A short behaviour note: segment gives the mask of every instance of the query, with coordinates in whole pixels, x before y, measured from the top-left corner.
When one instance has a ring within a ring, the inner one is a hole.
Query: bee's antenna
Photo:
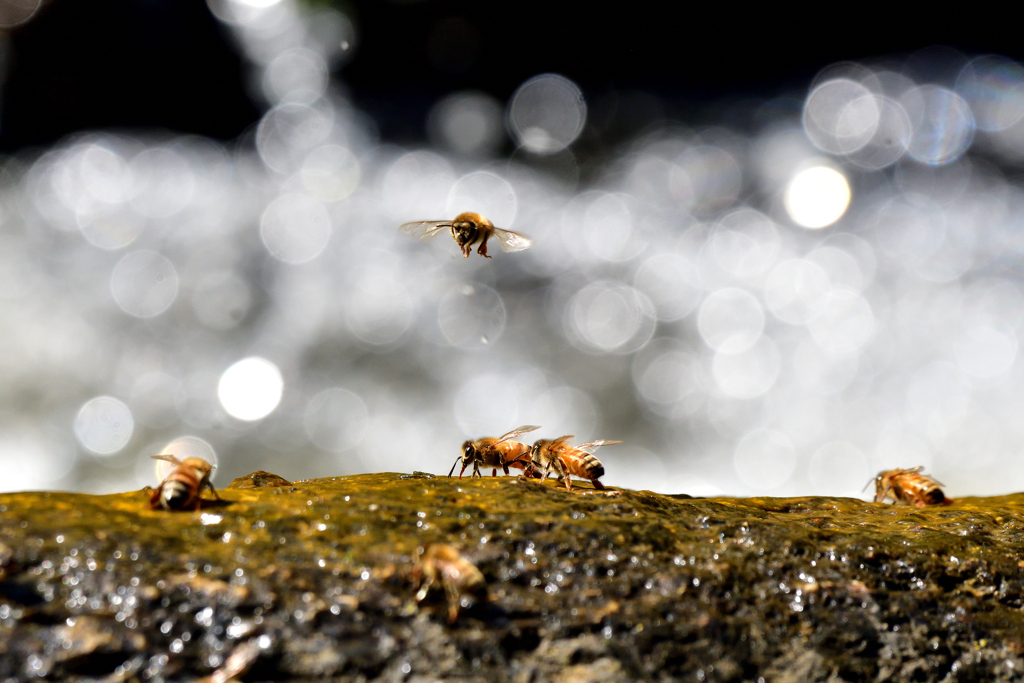
[[[868,488],[873,482],[877,481],[877,476],[870,479],[862,490],[862,492],[866,492]]]

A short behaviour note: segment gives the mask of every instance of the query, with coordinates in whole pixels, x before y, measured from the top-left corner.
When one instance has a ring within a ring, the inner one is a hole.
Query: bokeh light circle
[[[817,229],[831,225],[841,218],[850,204],[851,192],[849,184],[845,176],[831,167],[816,166],[801,171],[791,180],[786,190],[784,200],[786,209],[793,221],[805,228]]]
[[[147,318],[159,315],[168,309],[177,297],[179,286],[179,280],[177,271],[169,259],[151,250],[142,250],[128,253],[120,259],[111,274],[110,290],[115,302],[124,312],[136,317]]]
[[[508,123],[513,136],[518,144],[529,152],[546,155],[562,151],[575,141],[581,132],[586,121],[587,109],[582,92],[576,84],[563,76],[549,73],[534,77],[522,84],[512,96],[508,109]]]
[[[756,343],[761,336],[764,328],[764,312],[760,303],[750,292],[737,288],[726,288],[713,292],[707,296],[698,311],[697,326],[703,340],[711,348],[724,353],[739,353],[748,349]]]
[[[654,305],[659,319],[665,321],[677,320],[687,315],[695,309],[700,302],[702,291],[701,279],[696,264],[681,254],[663,253],[649,257],[641,264],[634,275],[633,283],[636,288],[648,296]]]
[[[974,136],[975,122],[970,106],[955,92],[933,85],[925,85],[903,95],[901,102],[907,110],[914,132],[908,147],[908,152],[915,160],[928,165],[943,165],[951,163],[961,157],[971,145]]]
[[[654,306],[647,297],[631,287],[615,281],[597,281],[586,286],[571,299],[566,314],[566,322],[570,331],[570,337],[586,350],[601,352],[630,353],[641,347],[650,339],[655,327],[655,313]]]
[[[502,108],[499,102],[485,93],[473,91],[465,91],[452,94],[437,102],[429,112],[427,125],[429,134],[439,144],[459,154],[470,156],[488,156],[496,152],[504,138],[502,123]]]
[[[517,195],[510,183],[503,178],[493,173],[485,171],[477,171],[461,177],[452,185],[447,197],[445,215],[453,218],[463,212],[476,212],[491,221],[493,225],[500,228],[509,229],[515,220],[518,206]]]
[[[217,388],[217,396],[225,411],[231,416],[243,421],[255,421],[264,418],[276,409],[282,397],[284,385],[282,376],[277,366],[264,358],[250,357],[239,361],[227,368],[220,377]]]
[[[322,391],[311,399],[305,411],[304,422],[306,432],[312,442],[321,449],[337,453],[346,451],[358,445],[362,440],[369,424],[369,413],[365,403],[359,395],[347,389],[339,387],[332,387]]]
[[[733,353],[720,351],[715,354],[712,364],[712,374],[718,387],[725,395],[739,399],[752,399],[765,394],[775,383],[781,371],[782,358],[777,344],[768,337],[761,337],[753,345],[738,353]]]
[[[109,456],[122,450],[128,443],[134,431],[134,421],[131,411],[125,403],[111,396],[99,396],[88,401],[80,408],[74,422],[74,430],[80,444],[95,455]]]
[[[342,200],[353,194],[359,185],[361,177],[361,166],[357,158],[348,148],[334,144],[326,144],[313,149],[305,159],[300,172],[303,186],[312,197],[324,202],[334,202]]]
[[[260,236],[265,246],[273,257],[290,264],[301,264],[316,258],[325,248],[331,236],[331,222],[329,214],[321,202],[305,194],[286,194],[275,199],[264,211],[260,226]]]
[[[478,283],[463,285],[445,295],[438,307],[438,324],[443,335],[450,344],[462,348],[474,348],[493,344],[500,338],[505,329],[506,315],[505,305],[500,295],[489,287]]]
[[[824,151],[837,154],[849,154],[867,145],[875,135],[880,119],[878,106],[873,93],[860,83],[846,78],[838,78],[818,84],[809,95],[804,106],[803,123],[806,134],[813,144]]]

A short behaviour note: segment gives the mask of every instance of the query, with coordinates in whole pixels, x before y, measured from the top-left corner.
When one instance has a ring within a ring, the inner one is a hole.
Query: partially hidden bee
[[[875,484],[875,502],[881,503],[890,498],[895,502],[902,502],[914,505],[920,509],[929,505],[942,505],[954,502],[945,496],[941,488],[942,484],[931,477],[922,473],[923,467],[919,466],[914,468],[904,469],[896,469],[880,472],[873,480]]]
[[[495,227],[487,218],[475,213],[465,212],[448,221],[416,221],[403,224],[399,227],[400,231],[409,236],[423,240],[431,239],[448,230],[464,254],[468,258],[474,245],[480,244],[476,252],[484,257],[490,258],[487,252],[487,241],[492,235],[497,238],[500,248],[505,252],[519,252],[532,246],[533,241],[525,236],[516,232]]]
[[[462,453],[454,464],[448,476],[452,476],[456,466],[462,462],[459,479],[468,467],[472,465],[472,477],[481,477],[480,467],[492,466],[492,476],[496,476],[497,468],[501,467],[507,476],[510,467],[526,470],[530,463],[531,446],[512,440],[523,434],[540,429],[540,426],[524,425],[497,438],[487,437],[473,441],[467,440],[462,444]]]
[[[151,458],[172,462],[176,466],[163,480],[151,496],[150,504],[153,509],[161,508],[168,510],[199,509],[201,502],[201,495],[204,488],[209,488],[216,499],[220,499],[210,480],[214,466],[202,458],[187,458],[181,461],[173,455],[155,455]]]
[[[448,621],[453,624],[458,616],[463,594],[469,594],[480,600],[487,600],[487,587],[485,579],[477,567],[452,546],[445,544],[432,544],[424,550],[420,549],[419,558],[412,572],[413,579],[419,586],[415,601],[422,602],[433,588],[439,583],[445,592],[448,604]]]
[[[527,469],[526,474],[531,475],[533,470],[541,470],[541,478],[546,479],[553,470],[556,474],[559,481],[564,480],[567,489],[572,490],[571,475],[590,480],[595,489],[603,489],[604,485],[598,479],[605,474],[604,465],[593,455],[584,449],[595,449],[601,446],[619,444],[623,441],[611,440],[600,440],[574,446],[566,443],[573,435],[566,435],[553,440],[542,439],[535,442],[531,450],[531,467]]]

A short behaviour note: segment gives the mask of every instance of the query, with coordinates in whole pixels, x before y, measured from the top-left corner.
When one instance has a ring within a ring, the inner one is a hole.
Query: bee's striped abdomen
[[[584,479],[592,480],[603,476],[605,472],[603,465],[594,455],[578,451],[565,453],[563,456],[563,462],[568,473]]]

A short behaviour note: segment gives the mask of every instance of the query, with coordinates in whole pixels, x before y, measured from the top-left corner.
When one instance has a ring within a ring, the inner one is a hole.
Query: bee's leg
[[[425,579],[421,581],[421,585],[415,597],[416,601],[419,602],[426,598],[433,583],[435,578],[435,573],[431,571],[424,571]]]
[[[221,500],[217,492],[210,481],[206,480],[206,485],[213,494],[214,496],[218,501]]]
[[[163,507],[163,503],[161,499],[162,492],[164,484],[162,483],[155,489],[153,491],[150,498],[150,505],[153,510],[159,507]]]
[[[481,243],[477,251],[477,253],[487,258],[491,258],[487,252],[487,241],[490,235],[485,235],[481,241]]]
[[[592,479],[591,480],[592,484],[596,490],[602,490],[606,487],[596,478]]]
[[[559,475],[559,479],[563,479],[567,490],[572,490],[571,480],[569,474],[560,457],[555,457],[552,462],[554,463]]]
[[[493,468],[495,469],[492,469],[492,477],[496,477],[497,472],[497,468]],[[506,474],[508,473],[506,467]]]
[[[445,589],[449,607],[448,616],[449,623],[453,623],[457,620],[459,612],[461,596],[457,586],[453,580],[442,576],[442,583]]]

